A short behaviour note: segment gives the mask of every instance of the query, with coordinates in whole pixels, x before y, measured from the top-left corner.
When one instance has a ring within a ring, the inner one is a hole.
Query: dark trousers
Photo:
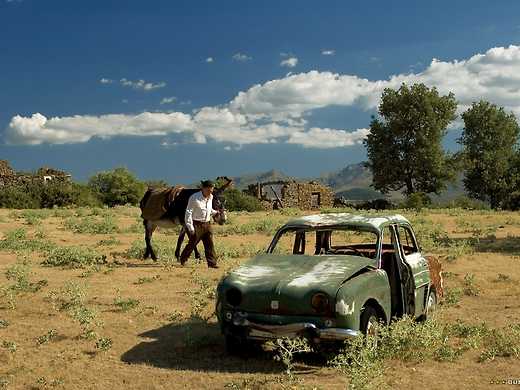
[[[181,264],[184,264],[188,259],[198,243],[202,240],[204,247],[205,255],[208,265],[216,265],[216,259],[213,240],[213,234],[211,224],[207,222],[194,221],[194,226],[195,232],[193,235],[189,235],[189,242],[183,250],[181,254],[180,259]]]

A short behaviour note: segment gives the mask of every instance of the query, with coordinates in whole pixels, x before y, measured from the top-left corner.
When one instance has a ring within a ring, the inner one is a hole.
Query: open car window
[[[345,228],[296,229],[287,229],[277,236],[270,248],[270,251],[275,254],[288,255],[349,255],[365,257],[375,259],[377,248],[377,233],[370,231],[361,230],[354,228]]]

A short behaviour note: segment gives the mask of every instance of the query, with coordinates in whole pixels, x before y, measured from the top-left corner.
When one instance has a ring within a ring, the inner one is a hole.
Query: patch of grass
[[[41,265],[48,266],[76,268],[82,268],[88,266],[105,264],[107,263],[106,256],[99,254],[92,250],[85,247],[70,246],[68,247],[56,247],[47,252]]]
[[[479,357],[480,362],[493,360],[498,357],[513,357],[519,360],[520,356],[520,324],[514,324],[501,329],[493,329],[486,334],[483,341],[484,348]]]
[[[198,274],[196,270],[193,270],[191,274],[191,281],[196,287],[189,292],[191,309],[191,320],[198,320],[207,321],[213,314],[207,315],[207,309],[214,300],[216,291],[216,286],[214,285],[207,279]]]
[[[57,337],[58,334],[56,329],[50,329],[49,331],[42,335],[38,337],[37,337],[36,341],[38,345],[42,345],[47,343],[53,340]]]
[[[464,277],[463,285],[464,283],[463,291],[464,295],[471,296],[478,296],[480,292],[480,290],[477,285],[476,287],[475,279],[475,275],[471,273],[467,273]]]
[[[118,228],[114,218],[109,215],[106,215],[101,219],[90,216],[81,218],[71,217],[65,220],[64,223],[65,228],[74,232],[74,233],[87,234],[112,234],[117,232]]]
[[[444,298],[442,302],[448,306],[453,306],[459,303],[460,300],[463,294],[463,289],[458,287],[454,288],[451,288],[446,290]]]
[[[52,291],[49,295],[49,299],[56,310],[66,312],[73,320],[79,324],[82,330],[81,337],[88,339],[95,339],[97,335],[93,328],[101,325],[101,321],[98,320],[97,313],[94,309],[88,307],[85,302],[86,301],[87,291],[86,287],[73,281],[68,281],[59,291]]]
[[[35,293],[48,284],[47,280],[42,280],[35,282],[30,281],[31,269],[30,265],[26,258],[7,268],[5,275],[6,279],[12,283],[1,288],[0,289],[0,293],[2,297],[7,297],[7,301],[11,309],[15,309],[17,296],[24,293]]]
[[[161,279],[161,276],[159,275],[155,275],[152,277],[141,277],[133,284],[140,285],[153,282]]]
[[[110,238],[100,240],[96,245],[97,246],[111,246],[120,244],[121,242],[120,240],[113,236],[109,237]]]
[[[95,348],[98,350],[105,352],[111,349],[113,344],[113,342],[111,338],[107,337],[102,337],[98,339],[95,344]]]
[[[24,228],[19,228],[7,232],[4,239],[0,240],[0,249],[12,251],[16,252],[23,251],[45,251],[52,248],[56,245],[46,240],[30,238]]]
[[[408,316],[387,326],[377,326],[377,335],[364,336],[360,335],[353,340],[336,356],[328,363],[349,377],[349,389],[381,388],[384,384],[384,375],[387,362],[395,359],[407,362],[422,362],[427,360],[448,361],[455,360],[463,351],[452,346],[448,328],[435,320],[429,320],[423,323],[417,323]]]
[[[5,340],[3,340],[1,346],[2,344],[2,348],[6,349],[7,351],[11,353],[15,353],[17,351],[18,347],[17,343],[13,341]]]
[[[132,298],[122,298],[120,294],[120,291],[117,291],[117,295],[114,299],[114,305],[119,311],[123,312],[127,312],[139,306],[140,302],[139,300]]]
[[[508,275],[500,273],[498,273],[496,279],[495,278],[494,282],[511,282],[512,280],[512,278]]]

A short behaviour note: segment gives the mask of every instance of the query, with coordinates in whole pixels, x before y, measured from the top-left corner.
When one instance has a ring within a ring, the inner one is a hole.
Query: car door
[[[409,266],[413,275],[414,284],[415,290],[414,294],[415,308],[415,316],[420,316],[424,310],[425,299],[429,282],[429,273],[426,259],[422,255],[417,244],[413,231],[409,225],[405,224],[399,224],[397,227],[398,238],[399,242],[399,251],[402,258]]]

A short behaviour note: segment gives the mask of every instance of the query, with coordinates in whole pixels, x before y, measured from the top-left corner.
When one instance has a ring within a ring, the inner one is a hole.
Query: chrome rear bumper
[[[358,336],[359,332],[355,330],[342,328],[318,328],[315,324],[307,322],[302,322],[283,325],[275,325],[259,324],[242,317],[243,318],[234,318],[233,325],[238,326],[243,326],[249,330],[249,338],[262,340],[273,339],[284,337],[293,338],[305,336],[309,336],[325,340],[344,340],[353,338]]]

